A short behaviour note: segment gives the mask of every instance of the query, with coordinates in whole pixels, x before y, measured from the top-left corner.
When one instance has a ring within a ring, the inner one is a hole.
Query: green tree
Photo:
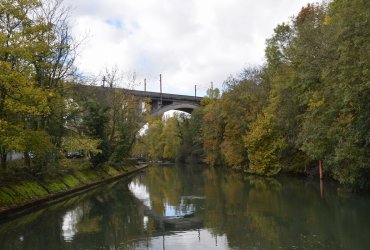
[[[369,72],[370,62],[368,57],[369,45],[369,12],[366,10],[370,7],[368,1],[359,0],[351,1],[338,0],[329,4],[327,12],[322,24],[325,36],[325,46],[331,55],[324,59],[326,64],[322,64],[321,73],[322,84],[309,97],[308,110],[304,117],[303,128],[300,136],[302,143],[302,149],[314,159],[323,159],[327,170],[338,180],[343,184],[355,189],[369,189],[370,172],[368,161],[370,155],[369,146],[369,81],[370,77]]]
[[[148,128],[144,136],[143,142],[145,146],[145,150],[148,158],[151,159],[155,160],[159,160],[163,158],[163,143],[160,138],[163,131],[163,127],[162,116],[151,119],[148,124]]]
[[[267,62],[267,67],[265,71],[266,77],[266,84],[265,90],[270,91],[267,95],[268,101],[263,103],[264,106],[254,122],[252,122],[250,129],[246,134],[244,138],[247,147],[249,160],[249,172],[268,175],[272,175],[277,174],[280,170],[289,171],[295,169],[294,162],[299,162],[302,169],[302,162],[300,158],[301,152],[297,149],[296,142],[297,132],[299,128],[297,118],[301,112],[299,103],[295,96],[296,95],[295,86],[297,82],[296,72],[291,66],[291,59],[287,51],[290,47],[293,36],[293,29],[285,23],[276,27],[273,37],[267,40],[266,54]]]
[[[197,163],[201,162],[203,156],[203,139],[202,128],[204,111],[204,107],[199,107],[193,111],[190,117],[186,116],[182,116],[179,131],[181,141],[180,146],[179,153],[176,159],[181,162],[193,162]]]
[[[86,109],[85,114],[83,118],[83,125],[82,123],[83,134],[88,136],[90,138],[101,141],[100,142],[97,148],[99,151],[95,151],[90,152],[91,154],[91,161],[95,167],[96,166],[108,160],[111,155],[112,151],[111,150],[111,146],[108,139],[108,132],[107,125],[108,127],[109,118],[107,113],[109,108],[103,107],[98,103],[91,100],[86,103]]]
[[[44,116],[50,114],[50,108],[47,102],[47,98],[50,94],[50,92],[37,86],[37,80],[32,62],[37,54],[43,53],[49,49],[47,45],[39,39],[40,34],[49,29],[49,26],[41,19],[36,18],[41,2],[33,0],[27,0],[23,1],[2,1],[0,5],[0,41],[1,45],[0,54],[0,107],[1,133],[0,137],[1,153],[1,164],[3,168],[6,166],[6,156],[9,151],[13,149],[25,152],[25,163],[30,166],[29,150],[36,150],[38,144],[32,145],[25,143],[28,136],[32,135],[32,139],[40,135],[40,140],[47,141],[46,134],[41,132],[35,125],[35,122],[39,120]]]
[[[203,147],[205,154],[204,162],[212,166],[220,165],[224,163],[223,156],[221,152],[221,145],[225,128],[225,124],[223,118],[221,114],[222,110],[221,104],[219,101],[220,96],[219,92],[221,92],[217,89],[208,89],[208,97],[205,97],[202,102],[202,105],[204,105],[204,114],[202,118],[203,119],[201,131],[202,130]]]
[[[248,151],[243,139],[243,135],[249,131],[250,124],[255,120],[257,113],[262,105],[264,99],[266,99],[266,95],[262,69],[254,68],[244,70],[239,79],[231,78],[224,83],[225,88],[224,93],[220,101],[222,109],[221,114],[225,123],[225,129],[221,146],[221,151],[228,166],[237,169],[245,169],[248,165]]]
[[[177,159],[181,141],[180,134],[179,118],[175,116],[176,117],[169,117],[165,122],[163,130],[161,136],[161,140],[163,143],[163,158],[166,159],[174,161]]]

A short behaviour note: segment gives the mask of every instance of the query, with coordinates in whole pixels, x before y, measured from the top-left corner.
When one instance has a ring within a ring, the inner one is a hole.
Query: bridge
[[[133,90],[121,88],[115,88],[99,86],[75,85],[75,89],[80,95],[88,97],[93,97],[100,101],[104,103],[110,98],[107,94],[113,89],[121,91],[128,95],[131,95],[143,101],[148,101],[151,106],[152,115],[155,116],[160,115],[167,111],[173,110],[177,110],[189,113],[189,114],[196,108],[200,106],[200,103],[203,98],[201,97],[173,94],[144,91]]]
[[[151,92],[147,91],[129,90],[125,89],[124,91],[129,94],[141,98],[146,98],[150,100],[151,109],[152,111],[152,115],[155,116],[160,115],[167,111],[174,110],[182,111],[190,114],[196,108],[200,106],[200,103],[203,98],[201,97],[182,95],[173,94],[165,93]]]

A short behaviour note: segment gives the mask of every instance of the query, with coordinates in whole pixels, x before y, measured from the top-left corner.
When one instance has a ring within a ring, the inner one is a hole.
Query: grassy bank
[[[9,174],[8,179],[3,174],[0,184],[0,218],[12,212],[32,207],[36,205],[74,193],[96,185],[110,179],[129,174],[138,170],[138,168],[133,162],[122,165],[111,165],[107,164],[101,167],[91,169],[93,168],[70,168],[60,169],[57,171],[48,172],[36,175],[31,174],[27,171],[21,171]]]

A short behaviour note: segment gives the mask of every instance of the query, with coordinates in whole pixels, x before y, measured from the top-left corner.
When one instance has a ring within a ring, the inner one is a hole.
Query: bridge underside
[[[174,102],[170,104],[162,104],[162,106],[158,105],[160,106],[154,107],[156,106],[152,104],[152,115],[155,116],[161,115],[166,112],[168,111],[175,110],[182,111],[191,114],[193,110],[199,107],[199,104],[197,103],[178,102],[177,102]]]
[[[131,90],[128,92],[135,96],[140,98],[149,99],[153,116],[161,115],[165,112],[172,110],[176,110],[185,112],[191,114],[193,110],[199,107],[202,97],[198,97],[172,94],[141,91],[135,91]]]

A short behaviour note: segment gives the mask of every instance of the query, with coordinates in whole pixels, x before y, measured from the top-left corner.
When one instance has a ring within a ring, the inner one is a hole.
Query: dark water
[[[320,192],[319,181],[307,181],[291,178],[268,179],[246,176],[218,169],[194,167],[157,166],[148,168],[146,172],[129,179],[119,181],[88,193],[73,198],[15,220],[0,224],[0,249],[194,249],[370,249],[370,196],[340,193],[334,185],[325,183],[324,193]]]

